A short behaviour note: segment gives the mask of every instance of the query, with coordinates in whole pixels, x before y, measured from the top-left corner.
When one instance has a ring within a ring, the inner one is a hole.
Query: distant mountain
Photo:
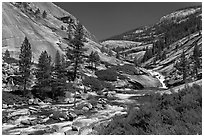
[[[158,71],[166,76],[167,80],[167,85],[171,86],[178,82],[182,81],[181,74],[177,71],[175,67],[176,63],[181,57],[181,53],[184,51],[187,59],[189,60],[190,72],[188,72],[192,74],[194,69],[192,68],[193,64],[193,48],[198,45],[200,53],[202,53],[202,6],[195,6],[193,7],[189,7],[178,10],[162,17],[156,24],[149,26],[140,27],[124,33],[114,36],[103,41],[101,44],[114,50],[118,50],[122,60],[127,60],[132,63],[136,61],[140,66]],[[202,63],[202,54],[199,54],[200,60]],[[123,48],[119,48],[122,46],[118,42],[123,43]],[[203,73],[200,69],[200,75]],[[139,44],[133,44],[131,43],[141,43]],[[133,46],[126,46],[131,45]]]
[[[163,37],[168,37],[170,43],[190,34],[198,30],[201,30],[202,22],[201,23],[202,13],[202,7],[200,6],[193,6],[195,7],[191,7],[178,10],[162,17],[161,18],[158,22],[158,23],[148,26],[144,26],[131,30],[115,36],[109,38],[102,41],[113,40],[125,40],[138,42],[142,42],[149,43],[158,39],[165,38]],[[175,36],[170,36],[173,35]]]

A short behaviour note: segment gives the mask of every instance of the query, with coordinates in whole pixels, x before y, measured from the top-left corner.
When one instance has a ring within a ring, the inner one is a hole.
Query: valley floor
[[[164,93],[171,93],[172,89],[157,90],[153,89],[145,90],[139,90],[123,89],[130,92],[119,92],[120,90],[108,97],[91,93],[91,94],[97,103],[96,107],[92,108],[91,110],[87,111],[81,115],[79,115],[73,120],[67,120],[60,116],[56,116],[56,118],[53,118],[52,113],[55,115],[52,111],[59,113],[64,112],[68,112],[72,111],[73,104],[62,103],[58,104],[43,103],[36,105],[14,105],[16,106],[11,105],[6,108],[2,110],[3,118],[10,117],[5,121],[7,122],[3,121],[2,134],[7,135],[15,135],[30,134],[37,135],[35,134],[44,135],[61,135],[68,134],[72,135],[83,134],[85,135],[90,134],[97,134],[94,129],[98,127],[102,123],[106,123],[115,115],[127,114],[126,113],[129,105],[133,103],[135,107],[139,107],[143,99],[150,94],[154,94],[157,92]],[[173,88],[173,91],[177,91],[177,90],[182,88],[186,85],[182,85]],[[201,80],[188,84],[198,83],[196,84],[202,85],[202,80]]]

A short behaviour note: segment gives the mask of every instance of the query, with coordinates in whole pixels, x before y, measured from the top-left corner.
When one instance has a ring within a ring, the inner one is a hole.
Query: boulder
[[[52,116],[51,114],[50,117],[51,118],[55,120],[61,120],[61,118],[65,119],[66,121],[68,118],[68,117],[66,113],[62,112],[54,111]]]
[[[36,98],[35,100],[34,98],[33,104],[38,105],[40,105],[38,104],[42,101],[38,98]]]
[[[83,115],[84,111],[81,109],[75,109],[74,111],[76,115]]]
[[[38,121],[37,120],[34,120],[30,121],[31,126],[32,125],[34,125],[38,124]]]
[[[34,111],[38,111],[38,109],[34,107],[31,107],[30,105],[29,109]]]
[[[71,98],[66,98],[63,100],[67,103],[71,103],[70,104],[74,103],[74,98],[70,97]]]
[[[82,99],[86,100],[89,96],[87,93],[82,93],[81,96]]]
[[[86,101],[81,101],[77,103],[76,104],[76,108],[81,109],[85,106],[89,106],[87,104],[89,103]]]
[[[70,121],[72,121],[78,116],[73,112],[68,112],[68,117]]]
[[[60,116],[59,120],[61,121],[65,121],[65,118],[61,118]]]
[[[86,112],[87,111],[89,111],[89,108],[87,107],[83,107],[82,110]]]
[[[20,123],[24,125],[31,125],[31,121],[28,119],[24,119],[26,120],[22,120]]]
[[[43,100],[45,101],[43,102],[48,103],[52,103],[54,101],[50,98],[47,98]]]
[[[87,106],[89,109],[92,109],[93,107],[91,103],[88,103]]]
[[[42,123],[46,123],[49,119],[49,117],[47,117],[43,119],[40,121]],[[39,123],[39,124],[40,124],[41,123]]]
[[[98,103],[102,104],[106,104],[107,103],[107,99],[105,98],[99,98],[98,101]]]
[[[64,132],[64,135],[78,135],[78,131],[74,131],[71,129],[72,130],[68,130]]]
[[[19,109],[21,110],[16,110],[16,111],[9,114],[8,117],[20,116],[25,115],[30,115],[30,113],[28,109]]]
[[[7,104],[3,104],[2,107],[3,109],[7,109],[8,107],[8,105]]]
[[[73,96],[74,98],[81,99],[81,97],[82,99],[81,94],[77,94]]]
[[[28,102],[29,105],[32,105],[34,101],[34,99],[29,99]]]
[[[99,109],[103,109],[103,108],[102,104],[98,104],[95,106]]]
[[[55,125],[53,125],[52,128],[54,132],[59,132],[60,128],[59,126]]]
[[[109,91],[109,94],[115,95],[116,93],[116,91]]]
[[[79,130],[77,126],[72,125],[72,127],[71,125],[72,131],[78,131]]]

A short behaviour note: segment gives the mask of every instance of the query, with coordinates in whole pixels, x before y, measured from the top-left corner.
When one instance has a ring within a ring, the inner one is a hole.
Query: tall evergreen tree
[[[43,18],[47,18],[47,13],[44,9],[42,16]]]
[[[105,47],[106,46],[102,45],[101,50],[102,53],[105,53],[106,51]]]
[[[59,51],[56,52],[55,61],[54,68],[52,76],[52,98],[55,99],[56,99],[56,97],[60,96],[64,96],[64,92],[66,89],[66,84],[65,69],[64,64],[61,64],[65,62],[64,61],[62,57],[60,56]]]
[[[6,63],[10,58],[10,53],[8,49],[7,49],[4,54],[3,57],[3,59]]]
[[[73,82],[79,74],[80,72],[82,62],[83,64],[84,55],[84,51],[85,51],[83,42],[85,42],[83,27],[79,22],[76,27],[76,29],[74,33],[74,37],[71,41],[71,48],[67,50],[67,54],[66,54],[68,59],[70,60],[71,64],[73,67]]]
[[[197,44],[194,46],[193,55],[194,63],[194,67],[196,78],[198,78],[198,69],[200,68],[200,64],[199,55],[200,53],[198,45]]]
[[[72,31],[74,24],[73,26],[74,22],[71,18],[68,22],[67,33],[68,31],[68,40],[71,41],[72,39],[73,31]]]
[[[40,11],[39,7],[35,12],[35,14],[34,12],[35,16],[39,17]]]
[[[108,50],[108,55],[111,56],[113,56],[113,53],[111,49]]]
[[[94,65],[95,63],[95,68],[96,70],[96,66],[99,64],[100,58],[97,51],[95,53],[93,50],[89,56],[89,62],[90,62],[92,67],[94,67],[93,63]]]
[[[83,27],[79,22],[76,27],[76,29],[74,33],[74,38],[72,39],[71,40],[70,44],[71,48],[68,48],[67,51],[66,55],[67,57],[70,61],[70,65],[73,66],[71,72],[72,70],[73,76],[72,81],[74,81],[74,88],[76,89],[75,94],[76,96],[76,91],[80,89],[78,89],[79,80],[78,82],[77,77],[81,75],[80,72],[81,74],[81,64],[83,63],[84,59],[84,51],[85,51],[83,42],[85,42],[86,41],[84,35]],[[74,104],[74,108],[76,105],[76,99],[75,97]]]
[[[120,59],[120,56],[119,51],[116,51],[116,58],[119,59]]]
[[[38,61],[37,68],[36,76],[37,80],[36,86],[37,90],[41,93],[39,93],[42,98],[46,97],[48,94],[49,93],[50,93],[52,89],[51,88],[51,58],[46,51],[43,51],[40,56]]]
[[[26,36],[23,42],[20,50],[19,61],[19,73],[21,74],[23,83],[22,82],[23,87],[24,95],[26,90],[27,84],[27,83],[29,80],[30,75],[31,71],[31,67],[32,63],[31,61],[32,59],[32,55],[31,46],[27,38]]]
[[[186,82],[187,72],[187,60],[186,59],[184,49],[181,55],[181,62],[180,60],[181,64],[180,63],[182,71],[183,77],[183,81]]]
[[[134,59],[134,63],[135,67],[139,67],[139,62],[137,58],[135,56]]]

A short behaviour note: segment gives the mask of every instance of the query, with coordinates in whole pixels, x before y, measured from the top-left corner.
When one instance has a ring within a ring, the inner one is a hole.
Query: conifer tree
[[[10,58],[10,53],[8,49],[7,49],[4,54],[3,57],[3,59],[6,63]]]
[[[54,68],[52,76],[52,98],[55,99],[57,98],[55,97],[62,96],[64,95],[64,92],[66,88],[66,84],[65,69],[64,65],[61,63],[64,63],[64,61],[62,57],[60,56],[59,51],[56,52],[55,61]]]
[[[90,55],[89,56],[89,62],[90,62],[92,67],[94,67],[93,63],[94,65],[95,63],[95,68],[96,70],[96,66],[99,64],[100,58],[97,51],[95,52],[92,51]]]
[[[116,58],[119,59],[120,59],[120,56],[118,51],[116,51]]]
[[[184,49],[181,55],[181,62],[180,60],[181,64],[180,63],[181,67],[182,71],[181,69],[183,76],[183,81],[185,82],[186,81],[187,73],[187,60],[186,59]]]
[[[111,49],[108,50],[108,55],[111,56],[113,56],[113,53]]]
[[[73,82],[74,80],[74,88],[76,89],[75,94],[76,96],[76,91],[79,90],[78,87],[79,82],[77,78],[77,77],[81,75],[81,66],[84,60],[84,53],[86,49],[84,49],[84,44],[82,43],[86,41],[84,35],[83,27],[79,22],[76,27],[76,29],[74,33],[74,38],[70,40],[70,44],[71,48],[68,48],[66,54],[67,58],[70,60],[70,64],[72,67],[72,68],[71,72],[73,73],[72,80]],[[74,104],[74,109],[76,105],[76,99],[75,97]]]
[[[94,54],[93,50],[89,56],[89,59],[88,60],[93,68],[94,58]]]
[[[102,53],[105,53],[106,51],[105,47],[106,46],[102,45],[101,50]]]
[[[85,42],[84,34],[83,29],[83,27],[79,22],[76,27],[76,29],[74,33],[74,37],[71,41],[71,49],[68,49],[67,51],[67,55],[66,53],[68,60],[69,58],[71,63],[70,63],[73,67],[73,82],[79,74],[80,72],[82,62],[83,64],[84,56],[84,51],[85,51],[83,42]]]
[[[51,88],[51,58],[46,51],[43,51],[40,56],[38,61],[37,68],[36,76],[37,80],[36,87],[37,89],[40,93],[41,97],[45,97],[50,93],[52,89]]]
[[[71,19],[70,18],[67,29],[68,35],[68,40],[71,41],[72,39],[73,32],[72,32],[74,21]]]
[[[42,16],[43,18],[47,18],[47,13],[44,9]]]
[[[197,44],[194,46],[193,55],[194,63],[194,67],[196,78],[198,78],[198,70],[200,67],[200,63],[199,56],[200,52],[199,54],[199,48]]]
[[[134,61],[135,67],[138,67],[139,66],[139,62],[137,58],[135,57],[134,56]]]
[[[35,12],[34,14],[37,16],[40,14],[40,9],[38,8]]]
[[[30,75],[31,71],[31,67],[32,63],[31,61],[32,59],[32,55],[31,46],[27,38],[26,36],[23,42],[20,50],[19,61],[19,73],[21,74],[23,83],[22,82],[23,87],[24,95],[26,90],[27,84],[27,83],[29,80]]]

